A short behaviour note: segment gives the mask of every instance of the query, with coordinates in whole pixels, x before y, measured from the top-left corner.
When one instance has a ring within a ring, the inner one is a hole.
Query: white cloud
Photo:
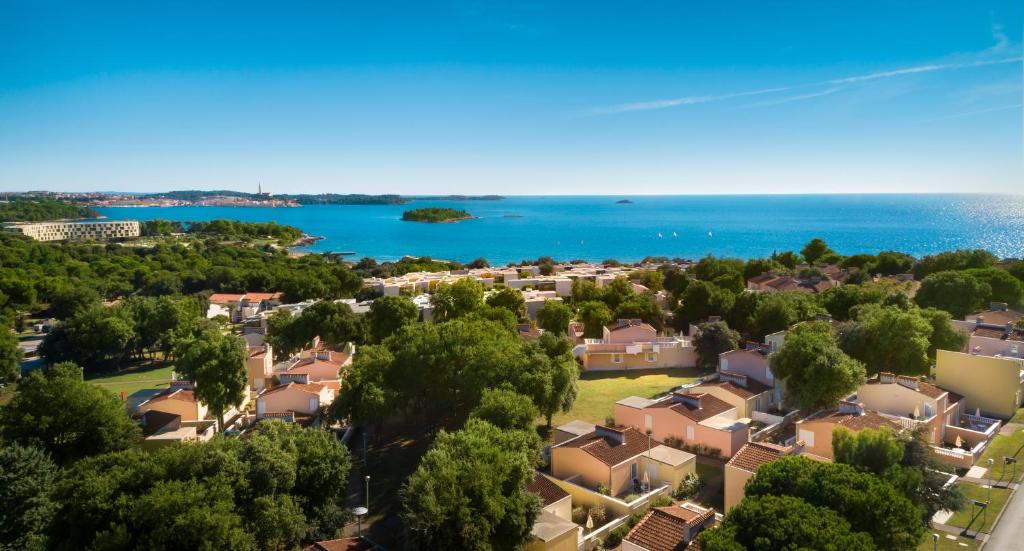
[[[642,102],[628,103],[592,109],[589,114],[598,115],[603,115],[639,111],[662,109],[686,105],[699,104],[742,97],[776,93],[789,90],[789,87],[781,87],[728,94],[707,96],[692,96]]]
[[[1013,63],[1023,61],[1024,57],[1009,58],[994,60],[982,60],[970,62],[925,65],[875,73],[842,78],[825,81],[828,84],[846,84],[902,76],[906,75],[967,68]]]
[[[747,107],[760,107],[777,105],[786,103],[806,100],[826,96],[831,95],[842,90],[844,88],[836,86],[822,91],[791,96],[774,100],[770,100],[754,103]]]

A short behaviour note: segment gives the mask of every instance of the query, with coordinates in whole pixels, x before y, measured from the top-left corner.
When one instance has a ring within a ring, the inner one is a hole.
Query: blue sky
[[[984,191],[1021,193],[1024,188],[1022,112],[1022,35],[1024,3],[1018,1],[932,1],[502,2],[63,2],[0,0],[0,189],[159,191],[167,189],[255,189],[257,181],[273,192],[627,194]]]

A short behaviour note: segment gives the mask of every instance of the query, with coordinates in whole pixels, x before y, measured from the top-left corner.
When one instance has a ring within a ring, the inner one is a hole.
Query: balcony
[[[878,412],[880,416],[881,416],[899,423],[902,428],[912,431],[922,425],[928,425],[937,417],[934,415],[925,419],[915,419],[911,417]]]
[[[932,446],[933,452],[940,461],[962,468],[968,468],[974,465],[980,457],[993,437],[999,429],[1001,421],[977,415],[965,414],[961,416],[960,426],[946,425],[943,442]]]

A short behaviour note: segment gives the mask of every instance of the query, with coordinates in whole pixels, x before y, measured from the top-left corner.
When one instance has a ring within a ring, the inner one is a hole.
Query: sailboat
[[[672,233],[672,237],[674,238],[678,237],[677,232],[673,231]]]
[[[661,232],[658,232],[657,235],[658,239],[663,238],[663,236]]]

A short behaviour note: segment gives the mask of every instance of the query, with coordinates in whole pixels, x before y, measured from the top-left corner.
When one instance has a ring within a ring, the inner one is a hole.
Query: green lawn
[[[996,487],[991,488],[991,503],[983,516],[978,507],[973,507],[972,500],[989,501],[989,489],[969,482],[961,482],[960,485],[967,499],[967,504],[963,510],[956,513],[945,524],[969,530],[972,534],[977,531],[988,533],[996,518],[1005,505],[1010,494],[1009,490]]]
[[[980,541],[975,539],[956,536],[940,531],[928,532],[925,539],[918,548],[918,551],[932,551],[936,549],[939,551],[969,551],[978,549],[980,545]],[[935,547],[932,534],[938,534],[940,537],[937,547]],[[950,539],[952,537],[956,539]]]
[[[1004,457],[1015,457],[1020,464],[1016,465],[1016,477],[1019,482],[1024,475],[1024,429],[1017,429],[1012,436],[996,435],[975,465],[986,466],[989,458],[994,459],[993,470],[993,478],[996,483],[1009,482],[1013,476],[1014,469],[1013,464],[1007,467],[1004,463]]]
[[[140,389],[153,388],[165,388],[169,386],[173,365],[158,363],[126,370],[115,374],[105,374],[87,378],[87,382],[100,386],[119,396],[122,391],[128,396]]]
[[[571,412],[557,414],[553,419],[553,427],[577,419],[599,424],[604,422],[605,418],[614,414],[614,402],[630,396],[638,396],[650,398],[666,392],[675,387],[689,382],[701,374],[698,370],[681,368],[622,372],[589,372],[581,375],[578,383],[579,393]]]
[[[1019,408],[1015,414],[1008,422],[1015,423],[1020,423],[1024,424],[1024,408]]]

